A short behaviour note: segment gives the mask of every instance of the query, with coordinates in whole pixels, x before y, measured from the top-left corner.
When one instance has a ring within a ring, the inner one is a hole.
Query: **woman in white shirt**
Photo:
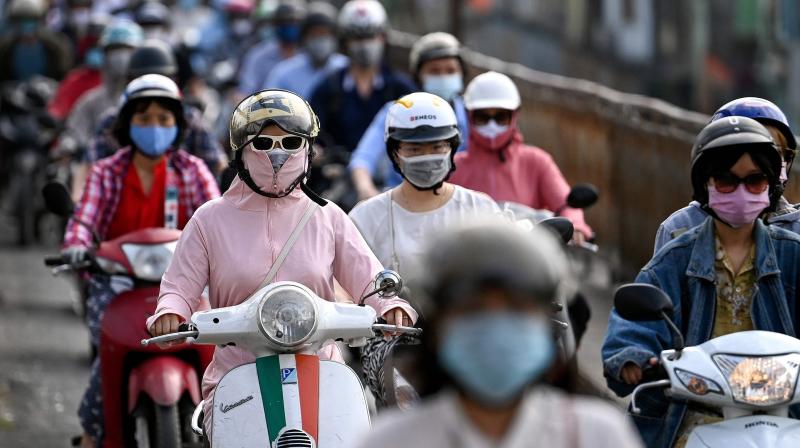
[[[424,299],[427,323],[416,368],[423,381],[417,387],[423,397],[422,404],[412,411],[382,414],[359,447],[410,448],[523,448],[536,447],[559,448],[638,448],[642,446],[637,434],[622,412],[597,399],[569,396],[542,383],[542,379],[552,364],[555,352],[552,303],[567,277],[567,260],[558,242],[548,232],[535,228],[527,233],[509,222],[475,223],[465,227],[441,231],[419,262],[424,273],[415,289]]]
[[[403,274],[413,270],[416,262],[422,253],[422,246],[427,234],[434,230],[449,227],[462,221],[475,219],[479,215],[499,213],[499,208],[489,196],[457,186],[446,181],[454,169],[453,158],[460,139],[455,112],[446,100],[430,93],[418,92],[404,96],[389,108],[386,121],[386,148],[390,159],[404,180],[396,187],[359,204],[350,212],[350,216],[377,257],[383,264]]]

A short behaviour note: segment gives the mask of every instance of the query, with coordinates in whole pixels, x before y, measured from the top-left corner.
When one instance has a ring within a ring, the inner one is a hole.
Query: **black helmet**
[[[143,27],[160,25],[165,26],[170,25],[170,11],[168,7],[161,3],[156,1],[146,1],[138,7],[135,13],[135,19],[136,23]]]
[[[146,40],[142,45],[135,50],[131,56],[128,69],[128,78],[133,79],[148,74],[158,74],[171,77],[177,73],[178,67],[171,47],[163,41],[155,40]]]
[[[775,145],[772,135],[762,124],[750,118],[738,116],[731,116],[718,119],[706,125],[697,136],[691,155],[691,177],[694,199],[704,205],[708,204],[708,193],[705,185],[708,180],[709,156],[719,154],[723,151],[735,151],[739,154],[746,152],[763,154],[767,158],[770,169],[768,173],[770,184],[770,196],[773,207],[782,194],[782,188],[778,178],[781,168],[782,158],[779,148]]]
[[[337,14],[338,13],[336,7],[327,2],[317,1],[308,5],[308,10],[302,28],[302,35],[306,34],[311,27],[320,26],[328,27],[335,32],[336,28]]]
[[[302,22],[306,17],[307,11],[304,3],[299,1],[293,0],[295,1],[285,1],[279,4],[274,13],[272,19],[274,23],[279,23]]]

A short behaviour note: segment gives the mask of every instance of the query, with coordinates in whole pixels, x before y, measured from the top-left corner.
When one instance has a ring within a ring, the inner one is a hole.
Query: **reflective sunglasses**
[[[290,153],[298,151],[305,148],[305,138],[295,135],[287,134],[280,136],[261,135],[253,136],[249,136],[252,144],[252,148],[259,151],[270,151],[278,147]]]
[[[506,125],[510,123],[512,116],[512,111],[508,110],[501,110],[491,114],[484,110],[477,110],[472,112],[473,122],[474,120],[475,124],[482,125],[486,124],[492,119],[499,125]]]
[[[715,188],[721,193],[731,193],[737,189],[740,184],[744,184],[746,189],[751,193],[756,194],[762,193],[768,189],[769,185],[769,180],[766,174],[762,173],[756,173],[748,175],[743,178],[737,176],[730,172],[717,174],[712,176]]]

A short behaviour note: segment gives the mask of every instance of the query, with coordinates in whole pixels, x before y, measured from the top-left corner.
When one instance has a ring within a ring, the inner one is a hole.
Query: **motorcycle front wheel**
[[[142,397],[136,411],[134,411],[134,437],[137,448],[182,448],[181,436],[180,417],[178,405],[162,406]]]

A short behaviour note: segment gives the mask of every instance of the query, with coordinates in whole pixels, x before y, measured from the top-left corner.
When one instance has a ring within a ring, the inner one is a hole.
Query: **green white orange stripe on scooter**
[[[274,442],[283,428],[300,428],[318,442],[319,394],[319,357],[312,355],[292,354],[265,356],[255,361],[270,443]]]

